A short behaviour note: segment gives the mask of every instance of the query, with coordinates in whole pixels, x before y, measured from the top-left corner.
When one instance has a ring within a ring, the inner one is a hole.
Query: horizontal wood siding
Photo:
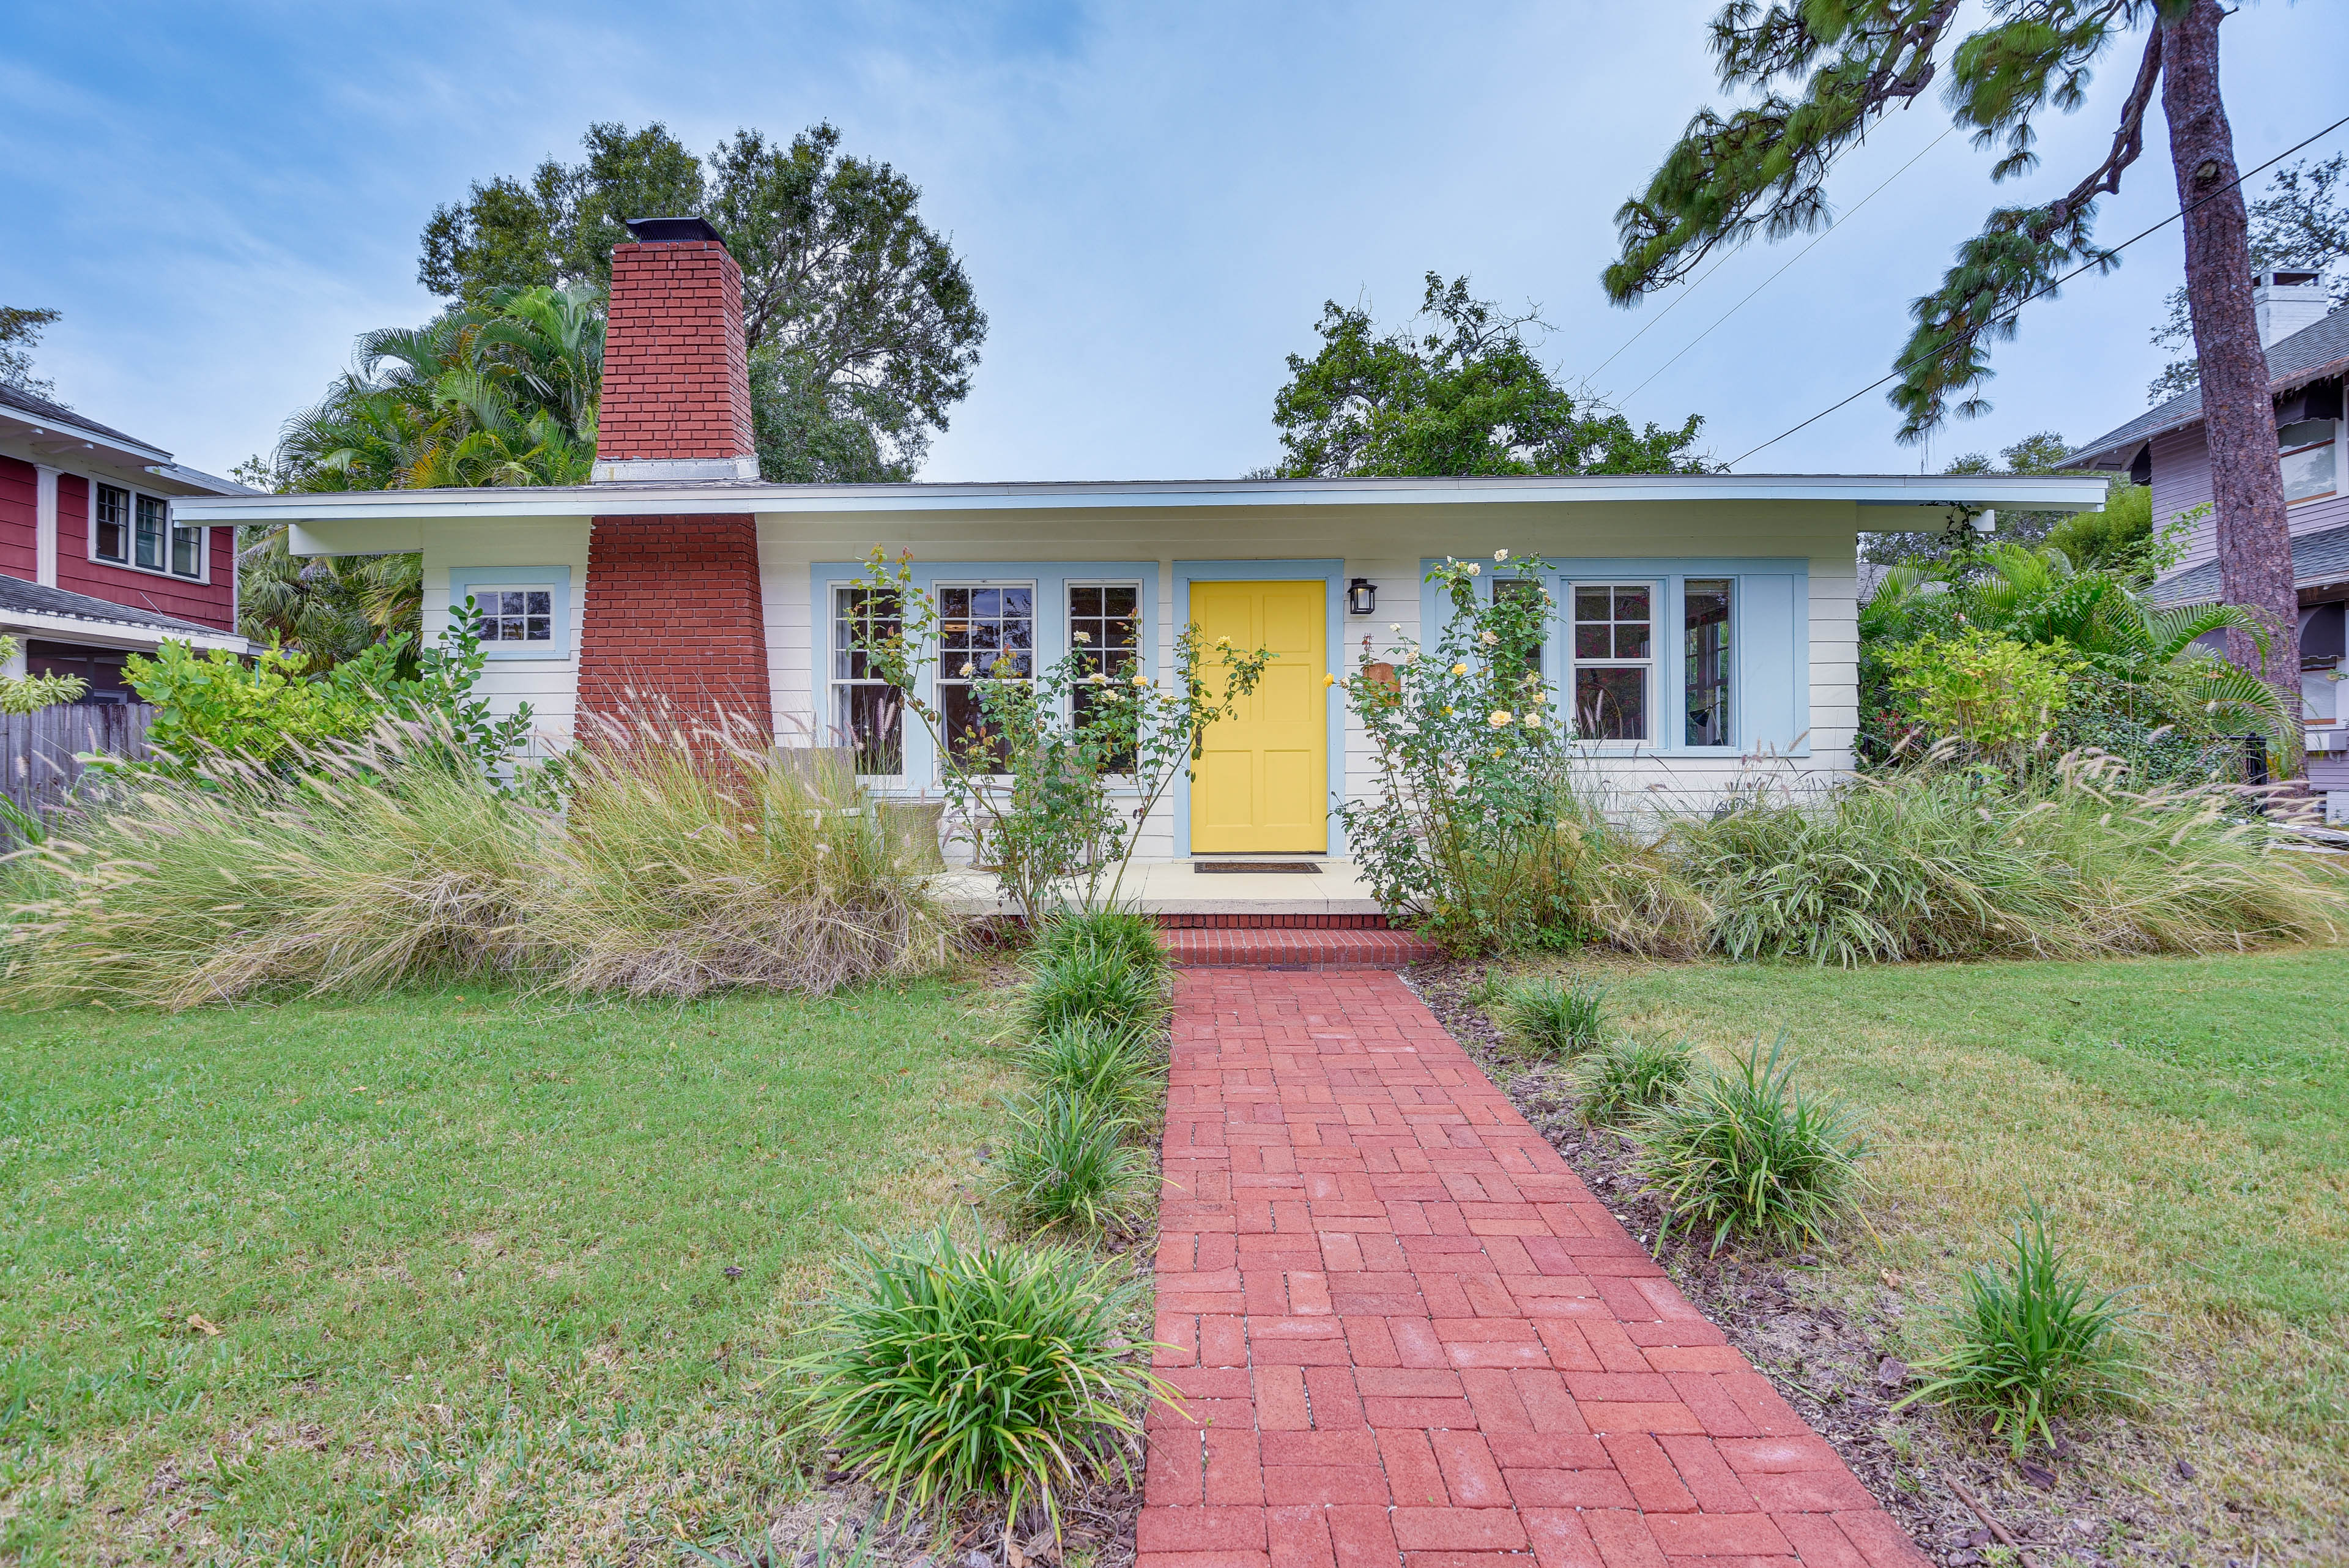
[[[2153,446],[2152,514],[2156,529],[2165,527],[2183,512],[2213,500],[2208,449],[2202,426],[2156,438]],[[2289,507],[2289,528],[2295,538],[2349,525],[2349,495],[2337,493],[2332,496],[2309,500]],[[2206,515],[2194,525],[2177,569],[2181,570],[2215,559],[2215,519]],[[2349,452],[2336,452],[2336,462],[2349,469]]]

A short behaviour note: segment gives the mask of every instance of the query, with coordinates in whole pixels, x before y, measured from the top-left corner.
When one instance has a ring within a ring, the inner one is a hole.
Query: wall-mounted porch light
[[[1359,616],[1368,616],[1375,614],[1376,587],[1369,578],[1356,577],[1350,581],[1348,592],[1349,613]]]

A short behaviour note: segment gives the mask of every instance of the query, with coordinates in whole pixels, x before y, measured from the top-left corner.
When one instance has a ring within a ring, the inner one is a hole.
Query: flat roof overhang
[[[430,521],[542,520],[690,514],[849,514],[906,519],[1040,512],[1130,514],[1139,511],[1283,509],[1716,502],[1843,503],[1876,510],[1946,513],[1951,508],[2077,512],[2101,508],[2106,493],[2101,477],[2004,475],[1851,476],[1718,474],[1479,478],[1087,482],[797,485],[743,482],[616,483],[580,486],[378,491],[191,497],[177,507],[185,523],[292,523],[296,553],[331,553],[325,531],[363,534],[366,545],[343,544],[342,551],[419,549],[421,523]],[[1886,516],[1865,523],[1873,531],[1898,531],[1907,520]]]

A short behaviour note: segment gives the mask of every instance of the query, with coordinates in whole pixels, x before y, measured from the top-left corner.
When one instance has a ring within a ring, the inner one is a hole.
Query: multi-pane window
[[[1034,589],[1024,586],[953,586],[936,588],[939,618],[938,699],[946,741],[958,757],[1003,761],[1004,738],[988,732],[976,682],[988,679],[1025,680],[1033,677]]]
[[[1649,739],[1649,689],[1652,667],[1652,589],[1650,585],[1577,584],[1573,589],[1573,705],[1577,735],[1586,741],[1643,741]]]
[[[165,540],[167,529],[167,507],[160,500],[139,493],[135,498],[134,565],[159,571],[165,567]]]
[[[477,634],[485,644],[553,643],[553,589],[545,587],[474,589],[471,594],[477,611]]]
[[[1073,718],[1080,726],[1089,725],[1101,711],[1130,713],[1134,710],[1129,694],[1106,695],[1112,687],[1125,685],[1140,670],[1141,619],[1139,586],[1131,584],[1072,584],[1068,587],[1068,627],[1078,680],[1072,696]],[[1133,749],[1126,745],[1111,762],[1123,772],[1132,767]]]
[[[202,576],[202,549],[203,533],[200,529],[174,524],[171,529],[171,570],[174,575],[192,578]]]
[[[902,634],[901,607],[895,590],[843,585],[834,587],[833,606],[832,720],[836,743],[853,748],[859,774],[894,776],[904,773],[902,695],[884,680],[864,649]]]
[[[130,498],[129,492],[113,486],[100,484],[94,486],[94,552],[98,559],[127,564],[129,558]]]
[[[166,500],[101,483],[92,486],[91,555],[97,559],[200,580],[204,574],[204,529],[172,524]]]
[[[1686,707],[1684,742],[1691,746],[1728,746],[1733,743],[1731,723],[1731,626],[1732,584],[1729,579],[1690,579],[1684,584],[1683,610],[1685,638],[1683,653]]]
[[[2281,464],[2287,504],[2333,494],[2337,488],[2335,426],[2333,421],[2312,421],[2282,427],[2278,431]]]

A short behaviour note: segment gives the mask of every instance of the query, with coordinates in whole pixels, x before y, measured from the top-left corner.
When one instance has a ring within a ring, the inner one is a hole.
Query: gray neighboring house
[[[2349,821],[2349,493],[2343,487],[2344,376],[2349,369],[2349,308],[2333,312],[2319,274],[2273,270],[2254,280],[2258,317],[2275,404],[2300,610],[2301,680],[2311,787],[2325,793],[2327,821]],[[2133,481],[2150,485],[2156,529],[2214,500],[2199,389],[2181,394],[2072,452],[2063,466],[2093,472],[2127,471]],[[2213,521],[2207,514],[2194,522],[2179,565],[2156,581],[2152,592],[2158,603],[2209,603],[2220,595]]]

